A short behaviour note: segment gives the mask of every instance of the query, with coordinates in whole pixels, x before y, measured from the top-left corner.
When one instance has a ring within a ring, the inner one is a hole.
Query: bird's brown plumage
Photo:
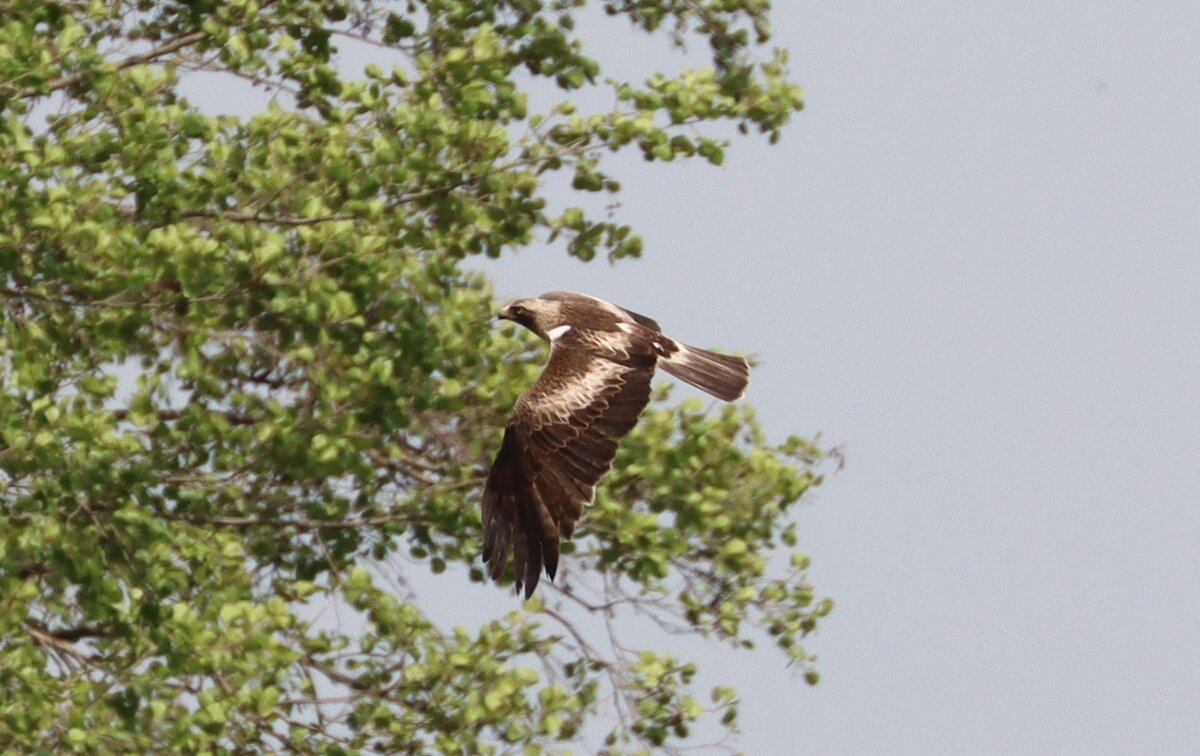
[[[687,382],[727,400],[741,396],[749,377],[746,360],[685,346],[666,338],[653,320],[591,297],[567,292],[551,292],[537,299],[514,301],[499,316],[520,323],[552,343],[551,357],[539,379],[518,399],[485,486],[482,505],[485,537],[483,556],[493,579],[501,578],[512,559],[517,589],[531,596],[543,570],[553,579],[557,571],[560,537],[570,537],[583,509],[592,502],[599,479],[611,468],[619,439],[629,432],[649,400],[651,379],[658,364]]]

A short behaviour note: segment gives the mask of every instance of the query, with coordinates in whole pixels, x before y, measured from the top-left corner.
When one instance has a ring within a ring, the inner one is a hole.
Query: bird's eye
[[[518,305],[513,305],[510,309],[511,315],[521,315],[525,313],[525,307]]]

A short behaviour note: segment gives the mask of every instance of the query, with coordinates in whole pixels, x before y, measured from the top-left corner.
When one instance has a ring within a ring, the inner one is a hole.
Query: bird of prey
[[[654,320],[588,295],[554,291],[535,298],[517,300],[502,308],[497,317],[517,322],[551,344],[550,358],[538,380],[517,400],[485,486],[481,509],[486,536],[482,556],[494,580],[503,576],[511,556],[518,594],[524,585],[526,599],[533,594],[543,567],[552,580],[558,566],[560,537],[570,537],[584,507],[592,503],[598,481],[611,468],[619,440],[632,429],[649,400],[652,378],[657,365],[676,377],[724,401],[740,399],[749,381],[747,360],[685,345],[666,337]]]

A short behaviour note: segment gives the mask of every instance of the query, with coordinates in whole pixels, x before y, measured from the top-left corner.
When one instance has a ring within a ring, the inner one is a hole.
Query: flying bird
[[[552,580],[558,567],[560,537],[569,538],[584,508],[592,503],[598,481],[611,467],[619,440],[632,429],[649,400],[652,380],[656,367],[724,401],[740,399],[749,381],[747,360],[685,345],[665,336],[656,321],[589,295],[554,291],[535,298],[517,300],[500,309],[498,318],[517,322],[551,344],[550,358],[538,380],[517,400],[484,489],[482,512],[485,534],[482,560],[490,565],[491,579],[500,579],[512,559],[517,591],[531,597],[543,568]]]

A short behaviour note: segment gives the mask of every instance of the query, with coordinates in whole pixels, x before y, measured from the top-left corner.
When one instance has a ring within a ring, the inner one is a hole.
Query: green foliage
[[[628,226],[573,206],[550,211],[548,174],[562,173],[579,193],[619,191],[604,159],[628,148],[655,162],[697,157],[719,165],[725,144],[704,129],[723,122],[773,138],[801,102],[778,54],[759,63],[769,4],[760,0],[607,0],[590,4],[629,22],[632,43],[704,44],[712,53],[708,68],[611,82],[584,49],[584,0],[124,2],[0,2],[0,735],[13,750],[136,752],[266,749],[464,752],[551,748],[602,728],[613,748],[667,747],[708,711],[735,728],[736,694],[719,688],[707,710],[689,692],[695,665],[650,652],[596,644],[592,629],[638,613],[674,630],[713,636],[737,648],[769,636],[815,681],[800,641],[831,608],[807,584],[787,509],[814,483],[819,451],[798,439],[770,446],[747,408],[708,413],[693,403],[653,408],[630,438],[566,560],[570,580],[476,631],[441,627],[371,574],[402,554],[435,573],[464,564],[477,582],[481,480],[514,397],[536,375],[543,354],[526,338],[492,328],[490,288],[459,260],[560,238],[578,258],[638,256],[642,242]],[[218,81],[251,83],[264,93],[262,111],[249,118],[213,115],[188,102],[180,85],[199,70]],[[568,99],[535,113],[529,93],[540,79],[564,92],[610,90],[612,109],[585,113]],[[331,630],[310,609],[332,599],[358,619]],[[372,61],[362,72],[347,70],[344,50],[367,51]],[[440,578],[452,594],[462,570]]]

